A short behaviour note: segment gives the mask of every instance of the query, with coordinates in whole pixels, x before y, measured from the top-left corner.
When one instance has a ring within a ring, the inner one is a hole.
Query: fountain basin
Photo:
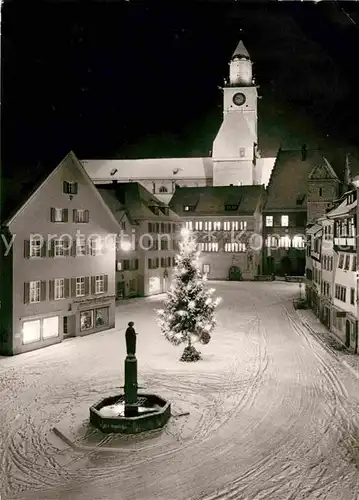
[[[125,416],[124,394],[116,395],[107,397],[90,407],[90,423],[105,433],[137,434],[143,432],[162,428],[167,422],[171,415],[171,406],[170,402],[157,395],[151,394],[143,394],[139,393],[137,406],[138,412],[136,416]]]

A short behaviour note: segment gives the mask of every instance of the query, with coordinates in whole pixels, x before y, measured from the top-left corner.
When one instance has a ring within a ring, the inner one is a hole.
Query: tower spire
[[[229,63],[229,82],[230,86],[253,86],[252,67],[252,63],[248,52],[241,38],[232,55],[231,59]]]

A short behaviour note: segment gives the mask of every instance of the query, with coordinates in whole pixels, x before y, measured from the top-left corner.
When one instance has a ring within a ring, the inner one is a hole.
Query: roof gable
[[[32,189],[22,201],[22,204],[14,211],[7,218],[4,222],[4,225],[9,226],[21,215],[35,198],[41,194],[41,193],[61,169],[65,168],[76,171],[83,179],[85,183],[92,191],[95,198],[96,198],[107,213],[111,220],[117,228],[118,224],[113,214],[104,201],[101,196],[74,153],[71,150],[55,168]]]
[[[323,156],[323,161],[319,164],[315,165],[308,177],[308,179],[313,180],[334,179],[338,181],[339,181],[338,177],[328,160]]]

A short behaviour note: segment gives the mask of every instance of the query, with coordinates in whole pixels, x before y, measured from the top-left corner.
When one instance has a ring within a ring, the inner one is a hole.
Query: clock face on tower
[[[233,103],[238,106],[240,106],[244,104],[246,100],[246,98],[244,94],[239,92],[233,95]]]

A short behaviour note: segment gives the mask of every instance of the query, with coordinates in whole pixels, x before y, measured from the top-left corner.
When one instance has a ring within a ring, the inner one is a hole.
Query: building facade
[[[347,192],[337,201],[336,206],[321,217],[307,230],[308,244],[310,251],[310,258],[308,251],[306,290],[308,301],[314,312],[320,319],[342,342],[348,348],[357,353],[358,348],[358,297],[357,244],[357,192],[354,188]]]
[[[177,189],[170,205],[175,212],[180,215],[184,226],[195,233],[200,251],[200,264],[202,272],[207,275],[208,279],[217,280],[250,280],[261,273],[261,256],[262,208],[265,198],[265,191],[263,186],[226,186],[222,187],[202,188],[183,188]]]
[[[2,225],[2,243],[0,353],[8,355],[17,354],[60,342],[66,337],[88,334],[115,326],[115,239],[119,229],[117,222],[78,160],[73,153],[69,153],[59,165],[27,198],[18,209],[9,215]]]

